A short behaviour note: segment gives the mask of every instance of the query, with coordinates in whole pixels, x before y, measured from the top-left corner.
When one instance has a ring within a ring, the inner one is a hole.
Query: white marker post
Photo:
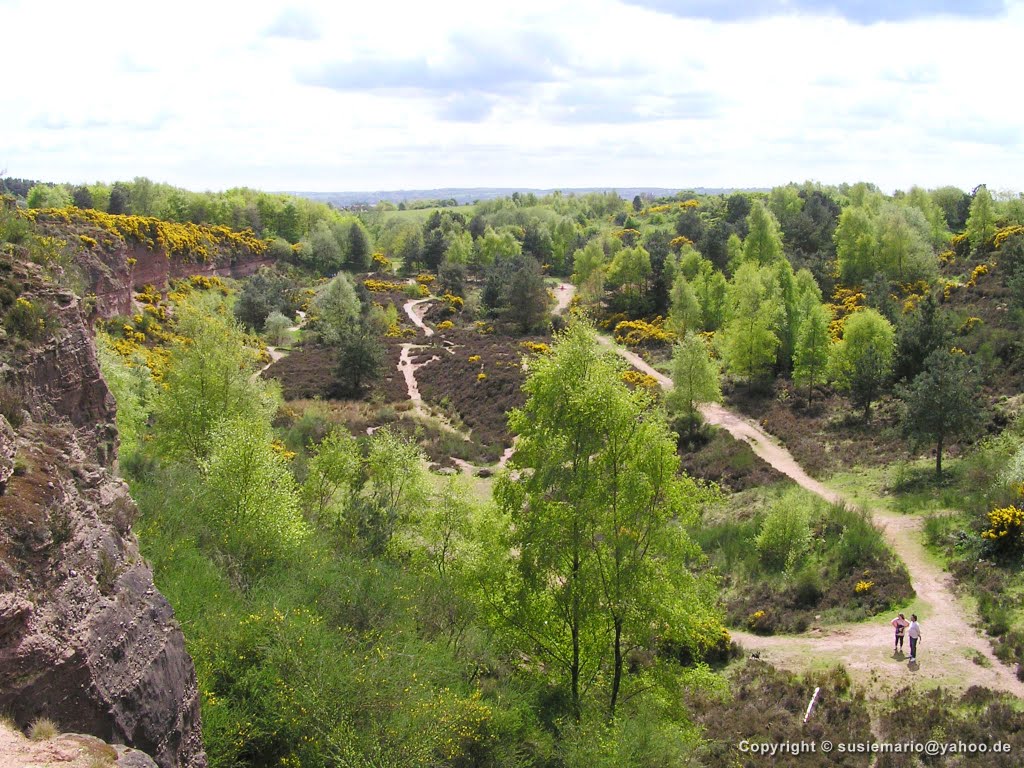
[[[805,724],[807,723],[811,715],[814,706],[818,697],[820,691],[820,687],[816,687],[808,706],[803,722]]]

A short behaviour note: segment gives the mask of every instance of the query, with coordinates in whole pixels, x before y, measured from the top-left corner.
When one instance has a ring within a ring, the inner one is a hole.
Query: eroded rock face
[[[17,440],[18,454],[27,469],[12,476],[0,503],[0,682],[0,710],[7,711],[21,724],[46,715],[64,728],[90,733],[111,742],[128,744],[153,756],[161,766],[205,766],[200,729],[198,693],[194,669],[171,607],[153,585],[151,570],[141,557],[130,527],[137,511],[125,484],[91,459],[68,428],[28,424],[20,430]]]
[[[18,389],[27,419],[15,429],[0,415],[0,708],[23,726],[39,716],[51,717],[62,729],[92,734],[107,741],[126,744],[151,755],[162,768],[205,766],[196,674],[171,606],[153,586],[151,570],[141,557],[131,526],[138,512],[125,484],[111,473],[118,452],[114,401],[98,368],[94,343],[76,297],[45,282],[34,265],[22,264],[18,275],[33,300],[45,300],[57,315],[57,329],[31,344],[0,339],[6,384]]]
[[[51,289],[47,294],[55,309],[60,327],[50,336],[22,354],[13,377],[24,396],[34,420],[49,423],[66,419],[75,427],[79,441],[88,445],[102,464],[111,465],[116,457],[117,435],[115,423],[116,405],[99,369],[94,338],[81,316],[80,301],[72,294]]]

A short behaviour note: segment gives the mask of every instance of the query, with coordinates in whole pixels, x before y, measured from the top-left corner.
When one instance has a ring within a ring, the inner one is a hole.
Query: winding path
[[[989,642],[970,624],[973,617],[952,592],[952,579],[928,553],[922,543],[922,518],[871,510],[872,518],[907,569],[917,597],[911,610],[919,614],[923,630],[918,664],[909,665],[904,657],[892,654],[892,631],[886,615],[865,622],[815,627],[805,634],[762,637],[735,630],[731,634],[747,649],[784,668],[803,669],[841,661],[855,678],[880,693],[893,692],[911,683],[932,687],[938,685],[963,689],[975,684],[1006,691],[1024,699],[1024,683],[1018,680],[1013,670],[996,659]],[[789,452],[755,422],[717,404],[703,404],[700,409],[707,422],[725,429],[735,438],[749,444],[756,455],[801,486],[832,503],[852,503],[842,495],[809,476]],[[637,369],[654,377],[665,390],[672,388],[672,381],[633,353],[603,336],[598,337],[601,344],[619,354]]]

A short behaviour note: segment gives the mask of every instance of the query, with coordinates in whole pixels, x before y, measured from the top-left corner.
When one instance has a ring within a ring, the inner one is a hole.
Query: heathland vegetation
[[[86,258],[132,243],[196,265],[196,275],[134,289],[130,314],[92,316],[103,373],[117,401],[121,471],[142,511],[135,529],[159,587],[175,608],[197,670],[210,765],[519,766],[743,764],[739,741],[823,736],[863,742],[899,714],[875,682],[921,686],[888,649],[889,612],[914,605],[927,625],[929,606],[948,597],[959,628],[973,617],[995,652],[967,658],[955,637],[931,640],[946,669],[931,679],[960,690],[900,716],[907,732],[953,734],[1009,711],[1001,693],[968,687],[977,682],[1014,693],[1024,656],[1024,424],[1019,417],[1024,370],[1024,197],[948,187],[884,194],[872,185],[793,184],[762,192],[622,199],[616,193],[516,195],[471,205],[339,210],[310,200],[246,190],[198,194],[139,179],[127,183],[68,186],[7,182],[21,201],[0,211],[3,258],[26,258],[87,300],[95,288]],[[6,335],[27,345],[55,333],[47,297],[6,279],[0,292]],[[918,536],[955,578],[968,602],[956,603],[947,591],[913,594]],[[757,439],[733,440],[729,423],[774,435],[810,476],[801,489]],[[795,648],[824,639],[826,665],[780,652],[780,668],[744,657],[762,641],[781,649],[793,633]],[[248,278],[216,277],[200,268],[226,250],[262,261]],[[878,656],[844,653],[842,637],[878,631]],[[1015,714],[988,734],[1016,743],[1024,730]],[[805,731],[798,724],[814,687],[823,688],[821,707]],[[629,366],[610,350],[617,345],[641,356],[649,371]]]

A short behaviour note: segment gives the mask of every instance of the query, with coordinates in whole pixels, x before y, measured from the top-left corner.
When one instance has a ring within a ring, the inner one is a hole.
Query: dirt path
[[[403,307],[405,312],[415,326],[422,330],[425,336],[430,337],[434,335],[434,330],[425,324],[420,313],[417,310],[418,307],[433,300],[433,296],[424,299],[412,300],[405,303]]]
[[[570,283],[566,282],[560,282],[555,289],[556,306],[552,313],[554,315],[561,315],[567,310],[576,292],[576,287]]]
[[[1012,669],[995,659],[989,641],[980,635],[970,623],[975,617],[953,595],[951,579],[927,552],[922,542],[921,517],[904,516],[873,509],[870,514],[888,542],[906,566],[918,599],[904,613],[916,612],[920,616],[922,631],[919,664],[909,665],[904,657],[892,654],[892,631],[886,615],[861,623],[814,627],[804,635],[763,637],[737,631],[732,634],[746,649],[779,666],[792,669],[825,666],[841,661],[856,679],[879,691],[896,690],[910,683],[932,687],[938,685],[963,689],[974,684],[1005,691],[1024,698],[1024,683],[1018,680]],[[718,404],[703,404],[700,409],[707,422],[725,429],[735,438],[748,443],[756,454],[796,483],[832,503],[849,501],[842,495],[809,476],[786,449],[756,423]],[[672,381],[633,353],[600,335],[598,340],[641,371],[654,377],[664,389],[671,389]]]

